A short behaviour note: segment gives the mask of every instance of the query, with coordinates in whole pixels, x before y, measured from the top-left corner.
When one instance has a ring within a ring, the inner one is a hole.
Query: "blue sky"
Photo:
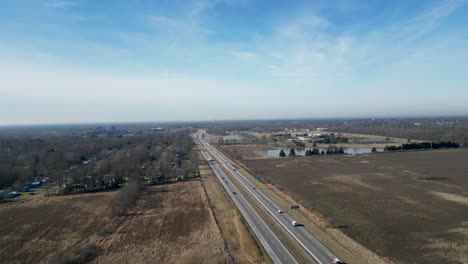
[[[30,0],[4,0],[0,4],[0,124],[191,120],[249,119],[260,118],[306,118],[352,116],[437,115],[468,114],[468,4],[465,0],[443,1],[264,1],[242,0],[154,1]]]

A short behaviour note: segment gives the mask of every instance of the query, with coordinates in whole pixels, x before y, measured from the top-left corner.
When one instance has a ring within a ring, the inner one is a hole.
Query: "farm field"
[[[0,257],[2,263],[80,263],[87,261],[94,263],[223,263],[229,260],[220,231],[210,208],[202,184],[199,180],[195,180],[148,187],[144,192],[133,209],[124,216],[112,216],[112,201],[119,191],[51,197],[41,197],[22,203],[5,203],[0,205]]]
[[[420,151],[400,153],[385,153],[350,156],[284,158],[262,158],[255,151],[255,146],[220,146],[224,152],[244,164],[252,174],[260,175],[265,183],[270,183],[311,211],[318,214],[329,223],[328,229],[340,230],[353,239],[376,253],[397,263],[468,263],[468,166],[467,162],[468,150],[464,149],[454,150]]]

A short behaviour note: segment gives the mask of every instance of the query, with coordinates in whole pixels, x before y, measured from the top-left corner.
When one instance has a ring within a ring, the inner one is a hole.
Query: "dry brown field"
[[[148,187],[144,192],[133,209],[124,216],[114,217],[112,213],[112,201],[118,191],[53,197],[39,197],[23,203],[9,203],[0,205],[0,263],[82,263],[86,262],[95,263],[222,263],[229,262],[230,257],[225,248],[225,244],[200,180],[194,180],[159,186]]]
[[[311,211],[318,214],[329,223],[328,228],[340,230],[353,239],[379,255],[398,263],[468,263],[468,149],[453,150],[419,151],[400,153],[381,153],[353,156],[304,157],[288,158],[264,158],[255,152],[256,146],[221,146],[223,151],[243,164],[253,174],[261,176],[263,181],[270,183]]]

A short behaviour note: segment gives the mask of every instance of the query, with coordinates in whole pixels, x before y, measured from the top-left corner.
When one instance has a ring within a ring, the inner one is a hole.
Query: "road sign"
[[[253,178],[258,181],[260,180],[260,176],[257,175]]]

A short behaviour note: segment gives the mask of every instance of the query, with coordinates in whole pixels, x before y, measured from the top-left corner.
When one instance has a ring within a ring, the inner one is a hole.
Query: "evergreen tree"
[[[294,148],[291,148],[289,154],[289,156],[295,156],[296,155],[295,150]]]
[[[320,154],[323,155],[325,155],[325,151],[323,149]]]
[[[285,150],[281,150],[279,154],[280,157],[286,157],[286,155],[284,151]]]
[[[374,146],[371,151],[372,153],[377,152],[376,148]]]

